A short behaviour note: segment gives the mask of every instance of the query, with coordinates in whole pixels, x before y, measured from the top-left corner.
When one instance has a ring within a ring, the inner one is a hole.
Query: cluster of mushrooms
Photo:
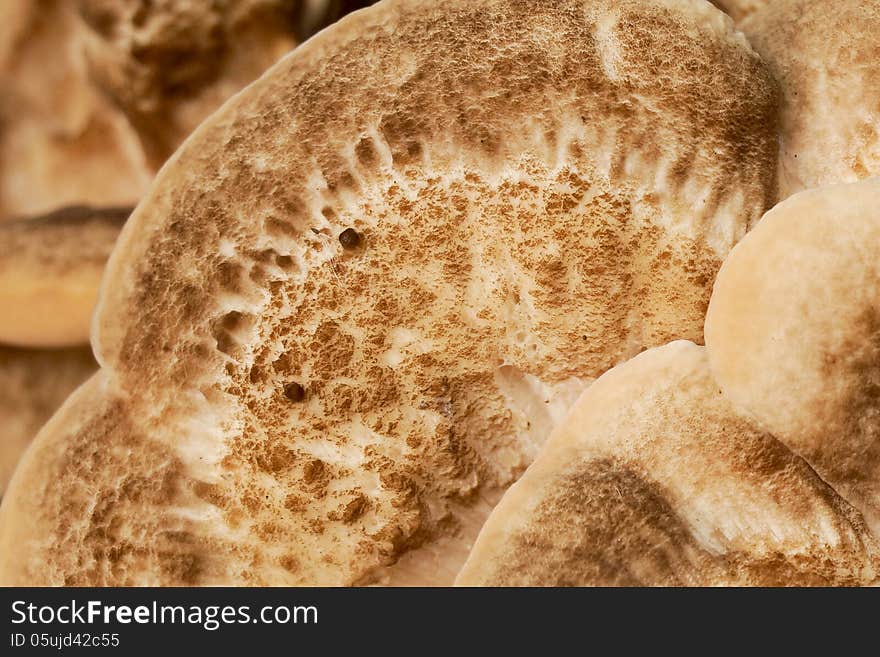
[[[283,0],[14,0],[0,8],[0,215],[0,286],[0,585],[830,586],[880,584],[880,2],[862,0],[382,0],[374,4]],[[70,56],[46,63],[47,42]]]

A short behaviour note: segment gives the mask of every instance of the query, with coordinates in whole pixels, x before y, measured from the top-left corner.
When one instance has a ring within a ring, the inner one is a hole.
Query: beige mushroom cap
[[[873,0],[774,0],[742,23],[742,28],[757,51],[768,64],[779,82],[783,96],[780,143],[779,199],[783,199],[798,191],[830,184],[849,182],[880,175],[880,58],[877,47],[880,30],[880,4]]]
[[[700,340],[709,290],[720,261],[774,196],[776,95],[764,67],[726,17],[706,3],[685,0],[386,1],[352,15],[308,41],[208,119],[170,160],[126,226],[109,263],[92,338],[104,369],[45,427],[19,469],[0,512],[0,582],[97,584],[250,584],[450,583],[494,501],[522,473],[585,384],[614,364],[678,336]]]
[[[41,217],[0,223],[0,343],[31,347],[60,347],[88,344],[91,319],[105,265],[123,224],[132,208],[113,208],[97,209],[78,206],[63,209]]]
[[[731,253],[718,276],[706,321],[706,340],[714,376],[737,408],[751,416],[809,461],[820,475],[863,512],[876,531],[880,529],[880,257],[880,178],[798,193],[775,207]]]
[[[0,496],[2,494],[22,453],[40,429],[68,396],[75,389],[98,369],[88,345],[64,349],[28,349],[0,346]]]
[[[653,585],[865,585],[880,578],[880,550],[860,515],[783,444],[737,415],[711,378],[704,348],[680,341],[646,352],[601,376],[582,396],[522,478],[509,489],[487,521],[456,583],[464,586]]]

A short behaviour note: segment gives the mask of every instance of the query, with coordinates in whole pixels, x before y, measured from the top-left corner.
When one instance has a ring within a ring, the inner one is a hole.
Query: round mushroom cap
[[[14,217],[39,215],[70,204],[94,204],[109,206],[135,203],[148,186],[152,173],[148,170],[135,134],[121,112],[93,86],[89,78],[83,56],[83,27],[71,3],[65,0],[4,0],[0,4],[0,221]]]
[[[123,230],[102,287],[92,340],[104,369],[46,427],[20,468],[0,514],[0,580],[36,583],[119,584],[264,584],[451,583],[492,505],[526,467],[582,389],[606,369],[646,348],[679,336],[700,340],[710,286],[721,260],[774,197],[775,89],[761,62],[722,14],[703,1],[386,1],[349,16],[305,43],[207,120],[169,161]]]
[[[875,531],[880,529],[880,259],[880,178],[798,193],[771,210],[729,256],[718,276],[706,320],[706,340],[714,376],[736,407],[759,422],[805,458],[820,475],[863,512]]]
[[[705,349],[682,340],[648,351],[606,373],[584,393],[523,477],[508,490],[485,524],[456,583],[463,586],[574,586],[867,585],[880,579],[880,549],[860,514],[782,443],[737,414],[710,375]]]
[[[713,4],[733,18],[737,23],[743,20],[753,13],[766,6],[771,3],[771,0],[710,0]]]
[[[123,224],[131,212],[131,208],[93,208],[75,206],[62,209],[41,217],[0,223],[0,343],[30,347],[57,347],[83,345],[89,342],[91,319],[105,265]]]
[[[21,455],[39,430],[72,392],[98,369],[89,346],[84,346],[62,349],[28,349],[0,346],[0,497],[5,489]]]
[[[849,182],[880,175],[880,58],[876,47],[880,30],[880,5],[874,0],[775,0],[742,22],[741,27],[754,47],[770,67],[781,88],[782,96],[779,173],[779,200],[799,191],[824,185]]]

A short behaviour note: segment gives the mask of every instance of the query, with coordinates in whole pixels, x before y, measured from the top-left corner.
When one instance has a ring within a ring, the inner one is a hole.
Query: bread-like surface
[[[783,444],[737,414],[711,377],[704,348],[680,341],[649,351],[605,374],[583,394],[564,423],[557,428],[537,460],[504,496],[487,521],[456,583],[467,586],[656,585],[712,586],[717,585],[863,585],[875,582],[880,574],[880,552],[862,517]]]
[[[719,273],[706,321],[706,340],[715,377],[733,403],[803,456],[822,476],[863,513],[876,532],[880,530],[880,267],[877,255],[880,250],[880,178],[798,193],[769,211],[754,230],[733,251]]]
[[[144,161],[136,135],[122,113],[91,84],[83,54],[83,29],[70,0],[4,0],[0,4],[0,175],[0,220],[46,213],[64,205],[79,204],[119,205],[135,203],[146,189],[152,176]]]
[[[755,12],[771,3],[771,0],[710,0],[711,2],[738,22],[743,20]]]
[[[121,229],[132,208],[92,208],[77,206],[62,209],[41,217],[0,223],[0,343],[32,347],[54,347],[84,345],[89,341],[91,318],[105,265]]]
[[[743,22],[741,26],[752,44],[769,66],[780,84],[783,96],[780,143],[779,200],[799,191],[824,185],[849,182],[880,175],[880,58],[877,45],[880,32],[880,4],[873,0],[775,0]]]
[[[677,336],[699,340],[709,289],[720,261],[774,197],[776,95],[762,63],[722,14],[703,1],[387,1],[351,15],[307,42],[205,122],[172,158],[125,227],[104,281],[92,339],[104,371],[43,430],[2,507],[0,580],[36,583],[121,584],[251,584],[451,583],[482,521],[503,490],[522,473],[585,384],[619,361]]]
[[[84,346],[65,349],[28,349],[0,346],[0,494],[1,496],[22,453],[40,429],[70,394],[77,387],[98,369],[89,346]]]

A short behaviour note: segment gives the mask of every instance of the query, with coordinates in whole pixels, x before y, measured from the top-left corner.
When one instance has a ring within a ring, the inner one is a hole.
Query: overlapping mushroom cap
[[[137,137],[121,112],[91,84],[83,53],[84,29],[70,0],[3,0],[0,4],[0,220],[43,214],[70,204],[97,204],[110,206],[135,203],[148,186],[152,174],[143,159]]]
[[[97,210],[80,206],[66,208],[41,217],[0,223],[0,493],[4,489],[21,454],[37,432],[72,391],[98,369],[88,341],[91,319],[103,270],[121,228],[132,208]]]
[[[521,473],[587,381],[641,350],[679,336],[699,340],[709,290],[720,261],[774,197],[776,95],[761,62],[720,12],[699,1],[412,1],[387,1],[352,15],[302,46],[203,124],[168,164],[125,228],[105,279],[93,338],[103,370],[73,397],[43,431],[19,469],[0,510],[0,576],[4,582],[122,584],[451,582],[490,506]]]
[[[105,265],[131,208],[113,208],[97,209],[74,205],[40,217],[0,223],[0,344],[30,347],[63,347],[88,344],[91,319]]]
[[[78,7],[89,28],[86,54],[90,73],[99,87],[121,108],[137,133],[154,172],[200,122],[226,99],[255,78],[296,45],[296,23],[303,3],[286,0],[238,0],[234,2],[163,0],[146,3],[139,0],[79,0]]]
[[[583,394],[564,423],[552,435],[538,459],[504,497],[486,523],[456,582],[460,585],[554,586],[583,585],[865,585],[880,579],[880,551],[862,516],[782,443],[740,416],[719,390],[710,373],[705,348],[681,341],[648,351],[605,374]]]
[[[781,87],[783,99],[780,132],[780,200],[802,190],[830,184],[849,182],[880,175],[880,58],[877,47],[880,30],[880,5],[874,0],[774,0],[742,23],[742,27],[754,47],[768,64]]]
[[[880,258],[880,178],[802,192],[773,208],[731,253],[718,276],[706,320],[706,340],[712,368],[721,388],[737,407],[802,455],[826,481],[863,512],[875,531],[880,531]]]
[[[1,497],[22,454],[41,428],[72,392],[98,369],[89,346],[52,349],[38,348],[19,348],[0,345],[0,443],[0,495]]]
[[[42,214],[72,204],[107,206],[137,203],[158,168],[204,118],[310,34],[368,1],[237,0],[230,2],[203,0],[4,0],[0,5],[0,219]]]

